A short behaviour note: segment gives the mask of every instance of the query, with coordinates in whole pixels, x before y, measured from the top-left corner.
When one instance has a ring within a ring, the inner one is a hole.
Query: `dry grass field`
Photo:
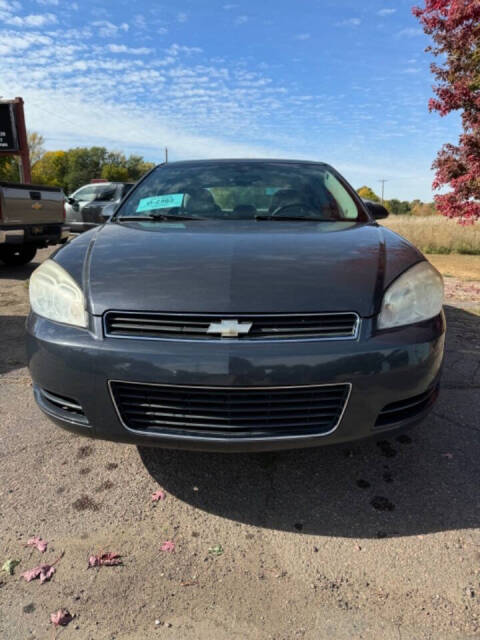
[[[446,278],[458,278],[466,282],[473,281],[480,281],[480,255],[467,255],[451,254],[449,255],[429,254],[428,259],[442,274]]]
[[[416,217],[412,216],[391,216],[382,222],[382,224],[405,237],[423,252],[433,254],[455,254],[480,255],[480,223],[473,226],[463,226],[454,221],[441,216]]]

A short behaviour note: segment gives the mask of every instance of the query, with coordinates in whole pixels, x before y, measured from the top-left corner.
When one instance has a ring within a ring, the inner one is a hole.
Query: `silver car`
[[[100,183],[92,183],[81,187],[68,197],[65,204],[66,222],[72,232],[77,233],[82,232],[103,223],[102,211],[107,205],[119,203],[133,185],[133,183],[109,182],[104,182]]]

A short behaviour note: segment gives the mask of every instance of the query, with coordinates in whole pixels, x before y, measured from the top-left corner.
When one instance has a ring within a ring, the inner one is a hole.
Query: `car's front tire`
[[[37,250],[36,246],[26,245],[16,247],[14,246],[8,246],[0,248],[0,260],[8,266],[21,266],[27,264],[35,257]]]

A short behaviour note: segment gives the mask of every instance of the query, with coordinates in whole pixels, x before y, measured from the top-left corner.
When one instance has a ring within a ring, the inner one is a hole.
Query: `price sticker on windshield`
[[[136,212],[142,212],[160,209],[165,209],[182,206],[184,194],[180,193],[175,194],[167,194],[149,197],[140,199]]]

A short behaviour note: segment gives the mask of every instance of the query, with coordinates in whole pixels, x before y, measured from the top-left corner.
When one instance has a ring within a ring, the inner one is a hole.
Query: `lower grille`
[[[75,421],[88,425],[88,420],[86,417],[82,407],[77,401],[55,394],[41,388],[36,388],[41,406],[50,412],[62,418],[72,419]]]
[[[439,384],[419,395],[400,401],[386,405],[379,414],[374,427],[382,427],[391,425],[416,416],[433,404],[437,398],[439,390]]]
[[[239,335],[223,336],[240,340],[291,339],[313,338],[320,339],[354,339],[357,335],[360,317],[355,313],[278,314],[209,314],[205,315],[110,311],[105,314],[105,334],[110,337],[122,337],[160,339],[221,340],[221,321],[238,321],[240,325]]]
[[[347,402],[351,386],[346,384],[316,386],[252,388],[246,387],[217,387],[153,385],[110,381],[110,387],[113,399],[122,422],[129,429],[154,433],[189,436],[241,438],[261,438],[327,434],[338,426]]]

